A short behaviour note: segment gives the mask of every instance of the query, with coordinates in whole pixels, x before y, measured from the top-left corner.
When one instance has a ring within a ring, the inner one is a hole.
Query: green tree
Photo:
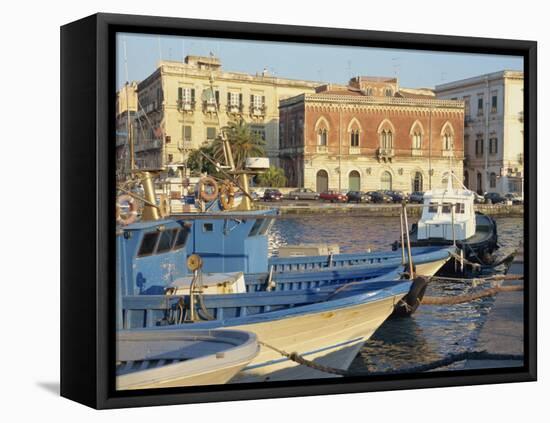
[[[252,157],[261,157],[266,155],[264,150],[265,142],[257,133],[252,132],[250,127],[242,118],[241,120],[229,122],[228,126],[224,127],[223,129],[230,144],[235,165],[237,169],[243,169],[247,158]],[[212,143],[212,150],[214,159],[225,164],[223,142],[220,136]]]
[[[263,173],[259,174],[257,179],[260,185],[266,187],[285,187],[287,178],[284,173],[284,169],[274,166],[270,166],[270,168]]]
[[[190,170],[192,174],[206,173],[210,175],[216,175],[218,172],[215,166],[211,162],[207,160],[204,156],[205,155],[212,158],[213,156],[213,148],[209,146],[205,146],[195,150],[190,153],[187,161],[187,165]]]

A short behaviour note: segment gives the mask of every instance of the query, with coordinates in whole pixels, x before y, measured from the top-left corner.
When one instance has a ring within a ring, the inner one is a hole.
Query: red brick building
[[[431,90],[400,89],[396,78],[357,77],[350,80],[349,86],[331,85],[320,86],[314,94],[304,94],[280,101],[280,133],[279,154],[280,162],[286,173],[290,186],[303,186],[319,191],[328,189],[345,190],[365,190],[390,189],[407,191],[424,191],[441,185],[442,174],[450,169],[462,176],[464,117],[464,105],[462,101],[436,99]]]

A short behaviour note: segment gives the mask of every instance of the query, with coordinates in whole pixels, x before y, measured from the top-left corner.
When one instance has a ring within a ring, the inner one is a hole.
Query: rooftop
[[[524,71],[504,70],[496,72],[480,75],[473,77],[438,85],[435,87],[435,91],[439,92],[452,89],[485,83],[487,81],[493,81],[507,78],[516,79],[524,79]]]

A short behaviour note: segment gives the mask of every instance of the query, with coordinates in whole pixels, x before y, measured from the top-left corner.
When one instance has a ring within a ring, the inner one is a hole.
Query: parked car
[[[417,192],[412,192],[409,196],[409,202],[412,203],[422,204],[424,200],[424,194],[423,192],[415,191]]]
[[[320,194],[320,199],[325,201],[336,202],[346,202],[348,197],[344,194],[340,192],[332,190],[328,190]]]
[[[288,193],[288,197],[289,199],[298,200],[318,200],[320,196],[320,194],[308,188],[299,188]]]
[[[371,197],[371,201],[375,203],[390,203],[393,201],[392,198],[383,191],[370,191],[366,193]]]
[[[278,201],[282,200],[283,195],[282,194],[279,190],[275,189],[266,189],[263,196],[263,200],[266,201]]]
[[[371,196],[364,192],[360,191],[350,191],[346,194],[347,198],[347,202],[354,202],[358,203],[362,202],[366,203],[371,201]]]
[[[395,203],[400,203],[404,200],[407,200],[407,196],[401,191],[385,190],[387,191],[384,191],[385,194],[391,197],[392,201]]]
[[[490,204],[495,204],[504,203],[508,200],[507,199],[499,193],[494,192],[490,192],[485,194],[485,201]]]
[[[511,201],[513,205],[522,205],[524,204],[524,200],[523,199],[519,194],[515,193],[508,193],[503,196],[507,199],[505,200]]]

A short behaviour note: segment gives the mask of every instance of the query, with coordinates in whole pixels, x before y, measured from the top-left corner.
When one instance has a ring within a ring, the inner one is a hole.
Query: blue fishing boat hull
[[[260,354],[234,378],[233,382],[251,382],[283,380],[310,379],[339,376],[299,364],[281,355],[280,351],[295,352],[317,364],[346,370],[362,345],[392,313],[399,302],[409,291],[413,281],[399,279],[399,273],[395,271],[373,280],[309,289],[269,292],[255,292],[243,294],[204,295],[204,310],[199,310],[199,316],[214,318],[187,324],[176,324],[185,321],[188,315],[178,314],[189,308],[187,298],[160,296],[136,296],[123,299],[126,327],[141,327],[147,322],[153,331],[156,325],[171,324],[164,328],[176,330],[182,327],[198,329],[237,329],[255,333],[261,345]],[[172,315],[172,320],[155,320],[154,315],[166,317]]]

